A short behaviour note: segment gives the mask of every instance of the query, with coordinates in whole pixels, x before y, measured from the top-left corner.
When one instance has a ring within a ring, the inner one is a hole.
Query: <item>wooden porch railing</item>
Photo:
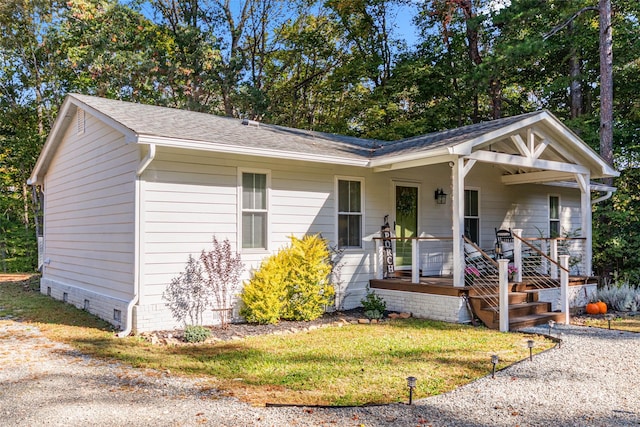
[[[573,260],[573,269],[579,272],[583,253],[584,239],[570,239],[566,238],[550,239],[522,238],[522,230],[514,230],[514,255],[512,261],[505,259],[496,259],[496,255],[485,251],[463,236],[465,261],[457,268],[465,268],[465,285],[472,287],[474,295],[484,299],[489,310],[493,310],[499,316],[500,330],[509,331],[509,293],[516,284],[523,284],[537,289],[560,288],[561,296],[560,308],[563,314],[565,323],[569,322],[568,288],[571,258]],[[375,279],[385,279],[384,250],[385,244],[392,253],[393,241],[411,241],[411,283],[420,284],[421,267],[429,268],[428,257],[439,257],[439,274],[429,274],[423,271],[423,275],[452,276],[456,281],[454,271],[456,262],[453,258],[453,239],[449,237],[402,237],[373,237],[376,244]],[[515,269],[515,274],[510,278],[510,267]],[[394,273],[387,277],[397,277]],[[453,283],[460,287],[461,283]],[[395,259],[395,253],[390,254]],[[473,274],[475,268],[478,274]],[[566,248],[572,248],[572,252]]]
[[[420,273],[423,266],[429,267],[432,266],[434,275],[441,275],[442,270],[450,271],[453,267],[452,260],[453,241],[452,237],[423,236],[406,238],[396,237],[390,237],[386,238],[378,237],[374,237],[375,245],[375,279],[381,279],[385,278],[385,267],[383,250],[385,244],[385,240],[390,242],[399,241],[411,241],[412,246],[411,281],[416,284],[420,283]],[[398,270],[398,266],[394,265],[394,270]],[[436,272],[440,267],[440,274]],[[426,276],[428,272],[423,271]]]
[[[485,301],[485,308],[499,313],[499,330],[504,331],[509,331],[509,293],[511,289],[511,283],[524,283],[537,289],[554,288],[560,287],[561,297],[561,309],[564,323],[569,324],[569,304],[568,295],[569,273],[568,264],[570,255],[559,255],[559,260],[553,259],[533,245],[521,237],[522,230],[513,230],[514,236],[513,260],[511,267],[516,270],[511,279],[509,272],[510,260],[506,259],[495,260],[493,256],[482,250],[467,238],[463,236],[465,244],[465,277],[469,278],[478,275],[473,284],[474,294]],[[560,280],[543,273],[539,268],[544,265],[560,273]]]
[[[522,242],[524,252],[530,255],[530,271],[536,271],[540,274],[547,275],[554,279],[559,279],[559,271],[558,264],[560,255],[569,255],[569,274],[576,276],[590,276],[590,272],[587,271],[585,259],[586,253],[585,249],[586,239],[577,237],[563,237],[549,238],[533,237],[525,238],[518,235],[518,239]]]

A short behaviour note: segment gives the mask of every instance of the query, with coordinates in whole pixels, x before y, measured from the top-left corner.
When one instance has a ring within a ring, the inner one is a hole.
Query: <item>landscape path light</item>
[[[527,342],[527,345],[529,349],[530,357],[530,361],[532,361],[532,350],[534,346],[534,341],[533,339],[529,339]]]
[[[609,313],[605,315],[605,317],[608,322],[608,329],[611,330],[611,322],[614,318],[614,315],[610,313]]]
[[[413,390],[416,386],[417,378],[412,376],[408,377],[407,378],[407,383],[409,390],[409,405],[413,404],[412,403],[413,397]]]
[[[494,354],[494,355],[491,356],[492,370],[492,378],[495,378],[496,365],[498,364],[499,360],[498,356]]]
[[[554,320],[549,320],[548,322],[549,330],[549,334],[550,336],[552,332],[552,328],[554,328],[556,324],[556,321]]]

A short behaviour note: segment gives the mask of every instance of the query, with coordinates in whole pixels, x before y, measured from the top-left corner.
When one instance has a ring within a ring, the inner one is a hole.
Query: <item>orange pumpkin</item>
[[[598,306],[600,315],[601,314],[606,314],[607,312],[607,304],[601,301],[599,301],[596,303]]]
[[[600,308],[597,303],[593,302],[595,303],[588,303],[586,306],[586,310],[587,314],[591,314],[592,315],[601,313],[600,312]]]

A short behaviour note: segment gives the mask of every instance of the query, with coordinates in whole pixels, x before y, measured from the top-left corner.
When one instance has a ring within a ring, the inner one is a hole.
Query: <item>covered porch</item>
[[[380,232],[372,235],[374,267],[369,285],[384,296],[390,306],[434,319],[458,322],[470,321],[481,310],[490,312],[493,320],[485,322],[506,331],[515,326],[509,315],[533,316],[542,313],[562,313],[562,321],[568,321],[569,306],[580,306],[595,288],[597,282],[592,276],[592,205],[609,197],[615,189],[592,180],[619,175],[603,159],[547,111],[543,111],[399,141],[379,148],[371,164],[375,175],[389,179],[392,187],[391,205]],[[499,229],[507,230],[512,239],[511,256],[506,257],[496,238]],[[514,305],[521,303],[531,306],[532,313]],[[580,292],[575,290],[585,286],[590,288]]]
[[[502,251],[489,250],[484,251],[467,238],[461,238],[466,248],[464,262],[469,268],[462,286],[456,286],[453,275],[448,274],[451,267],[446,266],[447,256],[435,257],[429,247],[443,248],[443,242],[452,242],[451,238],[411,238],[413,259],[411,270],[395,270],[385,263],[385,244],[398,238],[391,237],[376,239],[378,267],[376,277],[370,281],[370,287],[387,302],[388,309],[396,311],[411,311],[414,316],[459,323],[469,323],[478,318],[488,327],[506,331],[553,321],[568,324],[570,311],[585,305],[596,290],[597,278],[584,274],[584,238],[521,238],[522,230],[514,230],[513,254],[507,259]],[[436,258],[442,262],[437,264],[423,262]],[[429,254],[426,258],[421,255],[421,248]]]

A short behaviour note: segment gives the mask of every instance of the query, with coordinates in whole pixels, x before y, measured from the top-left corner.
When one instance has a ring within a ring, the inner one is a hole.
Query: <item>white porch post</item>
[[[509,294],[508,271],[509,259],[498,259],[499,267],[499,330],[502,332],[509,332]]]
[[[412,283],[419,284],[420,282],[419,278],[420,274],[419,267],[420,269],[419,261],[420,257],[419,252],[419,241],[416,237],[411,240],[412,244]]]
[[[558,243],[557,239],[553,238],[550,241],[550,258],[557,263],[558,261],[558,254],[557,243]],[[556,264],[552,263],[551,262],[550,269],[550,276],[553,280],[558,278],[558,269]]]
[[[375,279],[383,279],[384,270],[383,261],[383,241],[380,239],[375,239],[374,242],[375,242],[374,267],[375,268],[374,275]]]
[[[464,247],[462,237],[464,233],[464,183],[465,177],[471,167],[475,164],[475,160],[469,160],[465,166],[463,158],[458,158],[453,162],[452,173],[452,217],[453,251],[453,285],[459,287],[464,286]]]
[[[539,273],[543,274],[547,274],[549,270],[549,262],[547,258],[546,257],[542,257],[540,269]],[[540,249],[542,253],[547,254],[548,245],[547,240],[543,239],[540,243]]]
[[[513,250],[514,258],[514,266],[516,269],[515,278],[515,282],[519,283],[522,282],[522,244],[521,240],[523,229],[513,229],[513,234],[518,237],[514,239],[514,252]]]
[[[582,235],[585,239],[584,256],[583,264],[584,268],[584,274],[588,276],[592,275],[592,221],[590,179],[590,174],[576,174],[576,180],[580,188],[581,194],[581,223]]]
[[[564,323],[568,324],[570,323],[569,300],[568,290],[569,280],[569,274],[568,270],[569,262],[569,255],[560,255],[560,264],[562,268],[560,276],[561,276],[561,312],[563,313]]]

